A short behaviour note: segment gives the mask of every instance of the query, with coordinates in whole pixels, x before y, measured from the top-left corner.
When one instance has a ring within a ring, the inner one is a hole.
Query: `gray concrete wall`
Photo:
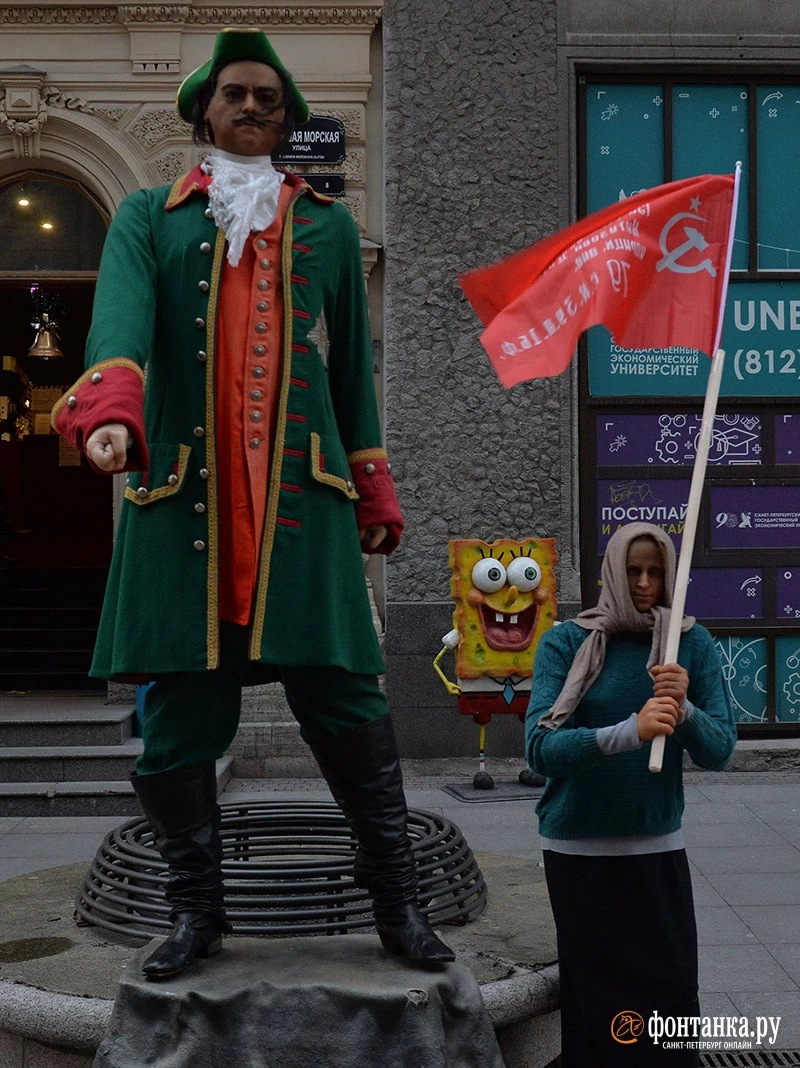
[[[464,755],[476,752],[478,730],[470,720],[462,722],[430,664],[450,623],[448,539],[555,536],[562,561],[559,577],[562,599],[574,602],[578,595],[572,560],[576,464],[573,374],[503,390],[479,342],[480,324],[458,287],[457,274],[510,254],[568,222],[569,206],[559,175],[559,103],[556,90],[556,0],[386,0],[384,15],[385,112],[385,376],[388,447],[407,524],[402,545],[387,563],[387,689],[405,756]],[[502,716],[489,730],[489,753],[521,754],[522,728],[518,720]]]

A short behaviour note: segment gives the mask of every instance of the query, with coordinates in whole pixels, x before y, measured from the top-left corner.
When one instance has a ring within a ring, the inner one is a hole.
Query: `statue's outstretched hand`
[[[88,458],[93,464],[101,470],[110,473],[115,473],[123,470],[126,463],[127,451],[130,440],[130,435],[127,427],[120,423],[109,423],[98,428],[91,434],[86,442],[85,451]]]
[[[359,531],[359,536],[361,541],[362,551],[367,552],[375,550],[387,536],[387,528],[383,525],[375,525]]]

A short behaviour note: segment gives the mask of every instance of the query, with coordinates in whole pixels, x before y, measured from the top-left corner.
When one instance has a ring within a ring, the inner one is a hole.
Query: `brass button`
[[[371,475],[375,473],[376,468],[373,463],[367,463],[365,466],[365,472],[367,475]]]
[[[260,438],[252,438],[249,443],[252,449],[256,449],[260,448],[261,442]]]
[[[252,422],[260,422],[263,417],[262,413],[259,411],[252,411],[250,417]]]
[[[261,279],[257,284],[258,290],[264,291],[269,288],[269,283],[266,279]]]
[[[210,206],[205,209],[205,210],[204,214],[206,218],[213,218],[213,211]]]
[[[70,408],[75,408],[77,404],[77,399],[74,395],[70,395],[67,401],[67,406]]]
[[[169,475],[167,480],[169,485],[173,486],[177,484],[178,480],[178,476],[173,473]]]
[[[259,345],[254,346],[254,354],[258,356],[263,356],[266,351],[265,346],[259,344]]]
[[[145,487],[141,487],[136,491],[137,495],[140,499],[144,499],[148,497],[148,491]]]
[[[266,301],[259,301],[256,306],[256,308],[259,312],[263,312],[267,311],[269,306]]]
[[[264,375],[264,368],[259,366],[253,367],[252,373],[253,377],[261,379]]]
[[[262,269],[267,270],[271,266],[271,262],[268,258],[263,258],[259,261],[259,265]],[[267,281],[266,286],[268,287],[269,283]]]
[[[254,401],[260,401],[263,396],[262,391],[256,389],[250,392],[250,398]]]
[[[194,549],[198,551],[204,550],[206,546],[204,541],[200,540],[196,540],[193,544]]]
[[[198,281],[198,289],[203,293],[207,293],[210,287],[209,282],[205,280]]]
[[[262,322],[258,322],[255,327],[256,332],[260,334],[265,333],[267,329],[267,325]]]
[[[197,357],[198,361],[203,362],[203,363],[207,361],[207,353],[203,350],[199,350],[197,353]]]
[[[202,426],[198,426],[194,428],[193,433],[196,438],[203,438],[205,434],[205,430]]]
[[[199,317],[195,319],[195,325],[198,330],[204,329],[206,324],[203,318]]]
[[[199,502],[194,505],[194,509],[196,513],[201,514],[205,512],[206,508],[205,503]]]
[[[208,480],[209,476],[209,470],[205,468],[201,468],[199,472],[199,477],[203,480]]]
[[[99,372],[95,372],[91,377],[91,381],[93,384],[97,384],[101,382],[103,378],[103,374]]]
[[[199,248],[201,252],[206,254],[211,252],[211,246],[209,242],[204,241],[200,244]]]
[[[256,242],[256,247],[260,250],[264,250],[267,246],[266,240],[262,239],[258,239]]]

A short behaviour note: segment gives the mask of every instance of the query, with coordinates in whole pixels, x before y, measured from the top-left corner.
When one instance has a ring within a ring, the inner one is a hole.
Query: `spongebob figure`
[[[485,770],[485,729],[494,714],[516,714],[524,720],[530,693],[535,651],[542,634],[554,624],[557,610],[554,568],[557,558],[554,539],[527,538],[521,541],[502,539],[489,543],[476,539],[453,540],[449,544],[454,629],[443,637],[443,647],[434,661],[434,668],[450,694],[458,697],[458,713],[472,716],[480,728],[480,765],[473,786],[490,790],[494,782]],[[455,652],[457,683],[447,680],[439,664],[449,649]]]

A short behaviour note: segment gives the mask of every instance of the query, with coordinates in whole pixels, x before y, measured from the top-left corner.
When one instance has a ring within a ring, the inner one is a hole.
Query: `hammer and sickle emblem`
[[[703,251],[710,246],[704,236],[699,230],[687,225],[683,226],[685,240],[670,251],[668,241],[671,230],[679,221],[688,219],[704,222],[709,221],[694,213],[678,213],[667,222],[660,235],[659,241],[663,256],[656,264],[656,271],[668,269],[676,273],[697,273],[705,269],[714,278],[717,272],[711,260],[706,258],[695,264],[686,264],[679,261],[692,250]]]

